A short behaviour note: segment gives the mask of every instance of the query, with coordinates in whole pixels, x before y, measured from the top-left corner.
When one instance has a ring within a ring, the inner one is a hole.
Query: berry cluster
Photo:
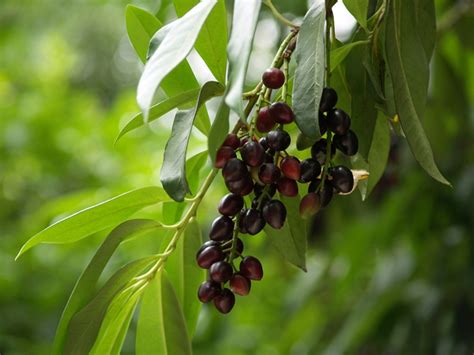
[[[250,292],[251,280],[261,280],[263,276],[262,265],[256,257],[243,255],[244,247],[242,240],[238,237],[239,233],[253,235],[259,233],[266,224],[276,229],[282,228],[285,222],[287,212],[284,204],[280,200],[273,198],[277,190],[281,196],[293,197],[298,195],[298,183],[309,183],[308,194],[301,200],[300,212],[304,218],[313,214],[329,203],[334,192],[345,193],[352,191],[354,182],[352,172],[344,166],[330,166],[331,160],[336,148],[348,155],[356,154],[358,144],[356,135],[350,130],[350,118],[345,112],[334,107],[337,102],[337,94],[332,88],[325,88],[321,100],[321,112],[319,118],[321,133],[327,135],[312,146],[311,157],[302,161],[286,152],[291,142],[291,137],[284,129],[284,125],[294,121],[294,114],[290,106],[283,100],[271,103],[265,98],[270,98],[271,90],[278,89],[285,84],[285,73],[277,68],[270,68],[263,74],[262,81],[266,95],[264,100],[261,93],[254,118],[249,126],[242,125],[237,133],[229,133],[216,155],[215,167],[221,169],[226,186],[230,192],[221,199],[218,208],[220,215],[213,221],[209,235],[210,240],[204,243],[198,252],[196,258],[199,266],[208,270],[209,278],[199,286],[198,296],[202,303],[213,301],[216,308],[223,313],[229,313],[235,304],[235,294],[245,296]],[[243,196],[253,194],[250,206],[246,206]],[[239,268],[234,267],[235,258],[241,258]],[[262,102],[270,103],[261,107]]]

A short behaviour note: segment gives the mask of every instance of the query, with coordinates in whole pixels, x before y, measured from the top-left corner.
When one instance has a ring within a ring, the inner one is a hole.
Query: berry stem
[[[237,214],[234,221],[234,229],[233,233],[231,249],[229,257],[229,262],[232,266],[232,267],[235,271],[236,269],[233,262],[234,258],[235,260],[236,252],[237,238],[239,233],[239,229],[240,213],[237,213]]]
[[[296,28],[298,27],[289,20],[284,17],[276,8],[273,4],[271,0],[263,0],[263,3],[270,8],[270,9],[277,20],[278,20],[285,25],[291,27]]]
[[[327,139],[326,152],[326,160],[323,166],[323,171],[321,177],[321,182],[317,188],[316,192],[320,191],[324,185],[325,181],[327,178],[328,172],[330,165],[332,157],[331,155],[331,151],[332,139],[333,135],[328,131],[326,141]]]
[[[283,70],[285,77],[285,82],[282,89],[282,95],[281,93],[282,99],[282,101],[286,103],[287,101],[288,92],[289,74],[289,59],[285,57],[283,61]]]

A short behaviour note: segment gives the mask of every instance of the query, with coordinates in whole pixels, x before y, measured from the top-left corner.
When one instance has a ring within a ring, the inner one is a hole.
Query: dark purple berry
[[[236,294],[241,296],[245,296],[249,294],[251,286],[251,281],[241,274],[239,273],[235,273],[232,277],[230,281],[230,287],[232,291]]]
[[[221,246],[209,246],[202,250],[197,257],[197,263],[200,267],[204,269],[208,269],[211,265],[218,261],[219,261],[223,260],[225,256],[220,247]]]
[[[216,154],[216,160],[214,166],[217,168],[223,168],[228,160],[236,157],[236,155],[234,149],[228,146],[221,146],[223,147],[219,148]]]
[[[320,197],[317,193],[313,192],[310,192],[305,196],[301,199],[300,204],[299,210],[301,217],[305,219],[310,217],[314,215],[318,212],[321,207],[321,202]]]
[[[318,193],[320,197],[321,207],[323,208],[327,206],[330,202],[332,200],[333,192],[333,188],[331,184],[327,181],[325,183]]]
[[[321,98],[319,110],[322,112],[326,112],[333,108],[337,103],[338,100],[338,96],[335,90],[329,87],[327,87],[323,89],[323,90]]]
[[[206,248],[210,246],[220,246],[221,244],[222,243],[212,240],[207,240],[207,241],[203,243],[199,249],[196,254],[196,258],[198,258],[199,254]]]
[[[247,234],[254,235],[258,234],[263,228],[265,225],[265,221],[260,211],[254,208],[251,208],[246,210],[245,214],[241,217],[242,222]]]
[[[319,112],[318,119],[320,131],[321,136],[327,132],[327,125],[326,116],[321,112]]]
[[[260,167],[259,172],[259,180],[265,184],[272,184],[278,180],[281,174],[280,169],[272,163],[265,163]]]
[[[273,89],[278,89],[284,85],[285,81],[285,76],[283,71],[278,68],[269,68],[263,73],[262,77],[262,81],[264,85],[268,88]]]
[[[312,158],[317,160],[320,164],[321,165],[325,164],[327,157],[327,140],[323,138],[314,143],[311,149],[311,154]],[[331,157],[334,156],[336,150],[335,146],[331,143]]]
[[[248,171],[246,166],[244,162],[236,158],[231,158],[233,159],[228,160],[225,165],[222,171],[222,175],[223,175],[225,181],[232,181],[239,180],[243,178],[248,175]]]
[[[286,131],[279,129],[278,130],[274,130],[269,132],[267,136],[267,142],[269,146],[269,147],[275,151],[282,151],[288,148],[291,142],[291,139],[289,135]]]
[[[232,238],[234,223],[229,217],[225,216],[220,216],[213,221],[209,234],[210,239],[216,241],[220,241],[229,240]]]
[[[262,147],[263,147],[266,152],[268,148],[269,148],[266,137],[261,137],[258,142],[259,142]]]
[[[235,303],[235,298],[234,294],[228,289],[226,288],[221,291],[221,293],[214,297],[213,301],[215,306],[218,311],[224,314],[225,314],[229,313],[232,309]]]
[[[240,273],[247,278],[251,280],[261,280],[263,277],[263,269],[261,264],[259,260],[256,258],[252,256],[246,256],[248,257],[244,257],[240,264]]]
[[[237,214],[243,207],[244,206],[244,202],[243,197],[237,194],[230,193],[230,194],[225,195],[221,200],[218,207],[218,211],[223,215],[228,216],[233,216]]]
[[[279,229],[283,227],[286,217],[286,213],[287,215],[286,209],[284,205],[281,201],[277,200],[271,200],[264,205],[262,212],[264,218],[267,223],[272,227],[276,229]]]
[[[279,193],[285,196],[292,197],[296,196],[298,193],[298,187],[297,182],[293,180],[285,177],[283,177],[278,180],[277,185],[277,189]]]
[[[261,185],[256,183],[254,186],[254,192],[256,197],[260,197],[260,196],[263,192],[265,188],[266,187],[267,187],[266,192],[266,197],[270,197],[270,198],[274,196],[276,192],[277,188],[276,184],[268,185]]]
[[[301,175],[300,161],[295,157],[288,156],[283,159],[280,164],[280,168],[284,176],[293,180],[299,180]]]
[[[225,181],[226,185],[226,186],[230,192],[243,196],[247,195],[251,193],[253,189],[253,181],[251,177],[247,174],[244,178],[238,180],[230,181]]]
[[[240,140],[235,133],[229,133],[223,143],[222,146],[228,146],[235,150],[239,148],[240,146]]]
[[[221,293],[221,288],[220,284],[209,280],[208,281],[204,281],[200,286],[198,290],[198,296],[199,300],[203,303],[207,303],[214,299],[215,297]]]
[[[358,139],[356,135],[352,130],[348,130],[346,134],[341,136],[337,135],[334,138],[334,145],[344,154],[348,156],[352,156],[356,154],[358,150]]]
[[[275,122],[269,113],[269,109],[268,107],[265,107],[261,108],[258,114],[256,121],[256,128],[257,128],[259,132],[269,132],[274,127],[275,123]]]
[[[252,167],[256,167],[261,165],[263,163],[264,159],[265,152],[262,146],[257,142],[251,140],[244,145],[241,150],[242,160],[248,165]]]
[[[344,166],[340,165],[335,167],[330,170],[330,174],[332,177],[331,184],[338,192],[345,193],[352,191],[354,184],[353,174],[352,174],[351,170]]]
[[[304,183],[310,182],[310,181],[315,179],[320,175],[321,171],[321,166],[319,162],[315,159],[311,158],[307,159],[306,159],[301,162],[301,174],[300,181]]]
[[[292,110],[289,105],[283,102],[274,102],[269,108],[269,113],[274,122],[283,124],[287,124],[293,122],[294,120],[294,114]]]
[[[219,261],[212,264],[209,269],[209,275],[212,280],[219,283],[223,282],[227,282],[232,277],[233,271],[231,264],[225,261]]]
[[[341,109],[333,109],[328,112],[327,119],[327,125],[329,129],[333,132],[338,135],[342,135],[346,134],[351,124],[349,115]]]

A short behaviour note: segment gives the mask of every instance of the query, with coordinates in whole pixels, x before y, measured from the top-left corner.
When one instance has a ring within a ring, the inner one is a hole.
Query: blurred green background
[[[368,201],[362,203],[358,194],[338,198],[315,218],[310,242],[308,272],[304,273],[287,264],[263,238],[250,239],[246,248],[250,254],[261,257],[265,271],[264,281],[254,284],[250,297],[240,298],[231,314],[224,316],[204,306],[194,343],[195,354],[472,354],[474,350],[474,106],[474,71],[473,10],[465,11],[471,1],[436,0],[440,39],[432,63],[432,74],[425,126],[441,168],[454,187],[450,189],[433,181],[417,166],[402,138],[394,136],[387,172]],[[0,354],[49,354],[56,326],[70,291],[104,234],[91,237],[70,245],[36,247],[15,263],[14,257],[23,242],[57,218],[130,189],[159,183],[159,168],[170,122],[169,118],[127,136],[114,147],[113,143],[118,130],[137,110],[135,90],[141,67],[126,37],[124,21],[125,0],[90,0],[66,1],[1,0],[0,8]],[[265,11],[259,27],[249,75],[250,81],[256,80],[269,63],[284,30]],[[113,265],[153,251],[157,241],[151,238],[131,242],[116,255]],[[215,206],[224,189],[220,181],[205,200],[200,216],[204,233],[215,214]],[[158,14],[164,20],[174,16],[168,1],[131,1]],[[274,2],[289,17],[302,17],[307,1],[284,0]],[[205,149],[204,137],[195,135],[190,150],[195,153]],[[133,326],[123,352],[133,354]],[[341,15],[339,26],[350,29],[351,21]]]

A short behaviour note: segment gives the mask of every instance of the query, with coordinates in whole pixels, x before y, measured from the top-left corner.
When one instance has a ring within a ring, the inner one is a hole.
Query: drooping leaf
[[[201,282],[204,281],[205,273],[203,269],[196,267],[195,258],[196,252],[202,244],[201,230],[198,222],[193,218],[187,226],[183,236],[179,239],[176,249],[168,259],[166,265],[168,276],[175,289],[178,300],[180,301],[190,337],[192,337],[196,326],[201,304],[196,295],[197,290]]]
[[[415,158],[428,174],[438,181],[445,184],[450,185],[439,170],[435,162],[430,144],[421,123],[426,103],[429,75],[429,63],[424,50],[420,52],[420,48],[424,48],[419,36],[416,32],[414,3],[410,1],[393,0],[387,14],[385,46],[387,61],[393,86],[395,103],[402,127]]]
[[[178,111],[173,124],[171,136],[167,143],[165,150],[163,163],[161,171],[161,181],[164,188],[170,197],[179,202],[183,201],[185,196],[190,191],[186,179],[185,163],[187,147],[191,132],[194,120],[201,106],[208,100],[213,97],[221,95],[224,89],[220,83],[216,82],[207,82],[202,88],[197,102],[195,108],[184,111]]]
[[[361,41],[357,41],[353,42],[343,45],[338,48],[331,50],[330,56],[331,64],[331,72],[335,70],[345,59],[349,54],[353,48],[360,46],[365,45],[369,42],[368,41],[362,40]]]
[[[415,13],[414,18],[416,22],[416,32],[419,36],[425,52],[427,60],[429,62],[433,54],[435,46],[437,34],[436,23],[435,4],[434,0],[415,0],[414,3],[415,9]]]
[[[224,0],[218,0],[217,4],[209,15],[195,44],[196,49],[214,76],[221,83],[225,85],[227,60],[226,50],[227,42],[227,14]],[[181,17],[200,1],[198,0],[175,0],[173,2],[178,16]]]
[[[186,161],[186,174],[188,183],[190,190],[193,195],[197,192],[200,183],[201,171],[206,165],[208,153],[207,151],[203,151],[193,156]]]
[[[349,11],[355,18],[362,28],[367,29],[367,20],[369,0],[343,0],[343,2],[346,7]]]
[[[124,222],[115,228],[106,238],[78,280],[71,294],[63,312],[58,326],[56,332],[53,349],[53,354],[62,354],[66,335],[69,322],[75,313],[91,299],[96,288],[97,283],[105,267],[115,251],[122,242],[150,232],[160,230],[161,224],[157,221],[145,219],[137,219]]]
[[[148,119],[149,110],[155,93],[164,78],[180,63],[184,60],[190,52],[205,21],[210,12],[217,2],[216,0],[210,0],[201,2],[181,18],[175,21],[171,31],[166,35],[158,49],[156,50],[146,64],[138,85],[137,92],[137,101],[143,113],[145,120]]]
[[[121,291],[114,298],[108,307],[100,328],[100,330],[96,340],[90,352],[91,355],[113,354],[119,355],[121,346],[121,337],[123,333],[123,328],[128,329],[131,318],[136,306],[143,291],[143,287],[138,289],[131,286]]]
[[[217,151],[220,147],[225,139],[228,133],[229,129],[229,118],[230,110],[223,99],[220,104],[214,120],[212,124],[208,138],[208,147],[209,155],[213,164],[215,163],[216,155]]]
[[[157,354],[170,355],[177,354],[184,355],[192,354],[190,338],[186,326],[186,322],[178,299],[171,283],[164,272],[159,272],[147,288],[143,296],[137,327],[136,344],[136,355],[143,355]]]
[[[18,253],[17,258],[25,252],[36,245],[42,243],[58,244],[75,242],[92,234],[123,222],[133,214],[147,206],[170,200],[162,188],[156,187],[145,187],[128,192],[93,206],[80,211],[57,222],[51,225],[31,238],[26,242]]]
[[[282,229],[274,229],[268,226],[264,229],[271,242],[276,249],[286,260],[306,272],[307,229],[305,221],[299,215],[299,206],[300,200],[299,196],[289,198],[280,195],[280,199],[284,204],[287,210],[287,219]]]
[[[152,263],[158,260],[158,256],[150,256],[133,261],[117,271],[105,284],[93,299],[83,308],[73,316],[69,325],[65,342],[63,354],[72,355],[80,355],[89,353],[97,337],[103,319],[110,303],[117,293],[123,289],[129,281]]]
[[[380,112],[377,118],[373,136],[368,157],[369,169],[370,174],[368,180],[365,198],[367,198],[382,176],[385,170],[389,155],[390,147],[390,129],[388,119],[382,114]]]
[[[199,88],[190,90],[170,98],[168,98],[155,105],[150,108],[149,117],[148,121],[151,122],[161,117],[172,110],[182,105],[195,102],[199,94],[200,90]],[[120,131],[116,139],[115,144],[123,136],[127,133],[144,125],[144,121],[142,113],[137,113]],[[199,127],[196,120],[196,126],[200,131],[204,133],[208,131],[210,127],[202,127],[200,124]]]
[[[235,0],[234,3],[232,27],[227,50],[229,64],[228,79],[228,86],[225,98],[225,103],[242,118],[244,115],[242,104],[242,96],[249,59],[261,4],[261,0]]]
[[[324,32],[325,14],[325,4],[324,0],[316,0],[305,16],[300,29],[295,56],[297,65],[295,75],[292,100],[296,123],[303,134],[310,138],[316,139],[320,137],[318,118],[320,100],[324,84],[325,60]]]

